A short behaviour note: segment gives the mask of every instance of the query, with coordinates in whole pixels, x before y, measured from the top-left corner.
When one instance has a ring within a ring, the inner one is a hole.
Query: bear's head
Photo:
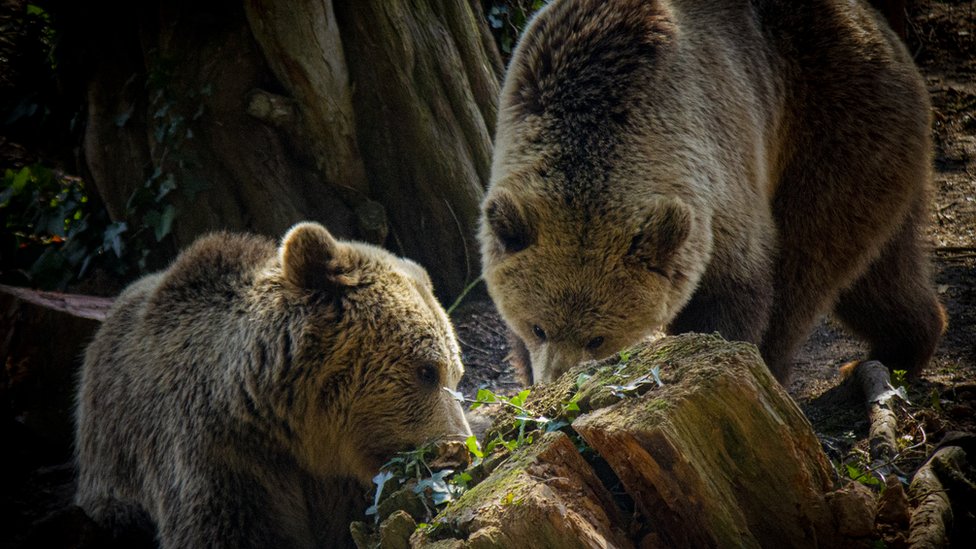
[[[694,220],[690,208],[678,198],[656,195],[644,199],[642,207],[633,211],[604,211],[600,218],[586,219],[593,211],[568,207],[558,196],[555,200],[533,190],[532,184],[512,192],[504,185],[494,186],[483,204],[481,238],[485,281],[493,301],[513,332],[525,343],[531,361],[531,382],[549,382],[584,360],[605,358],[665,327],[690,297],[695,282],[687,277],[683,256]]]
[[[288,398],[299,412],[293,436],[298,457],[311,470],[324,474],[353,476],[367,482],[394,453],[436,439],[468,437],[471,433],[460,405],[444,388],[455,389],[463,373],[459,348],[450,320],[433,295],[431,282],[423,267],[376,247],[362,243],[337,241],[322,225],[302,222],[288,231],[279,249],[280,270],[272,277],[281,294],[281,306],[274,308],[289,319],[289,361],[278,374],[293,381],[284,386],[309,388]]]

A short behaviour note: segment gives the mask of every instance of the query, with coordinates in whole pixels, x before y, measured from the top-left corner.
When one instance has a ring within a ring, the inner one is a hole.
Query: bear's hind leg
[[[929,264],[918,233],[919,221],[923,216],[916,211],[906,219],[903,225],[862,277],[840,295],[835,310],[837,317],[847,326],[871,345],[870,358],[880,361],[892,370],[907,370],[911,376],[917,376],[933,355],[946,325],[946,316],[933,288]]]
[[[760,342],[769,320],[772,308],[772,285],[768,267],[756,266],[749,277],[743,276],[736,278],[728,277],[724,279],[703,281],[692,298],[667,328],[667,333],[674,334],[691,332],[704,333],[718,332],[726,339],[732,341],[744,341],[756,344]]]

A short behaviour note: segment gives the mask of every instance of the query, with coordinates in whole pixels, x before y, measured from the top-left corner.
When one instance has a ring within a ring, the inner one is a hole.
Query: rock
[[[886,486],[879,499],[876,520],[877,525],[884,525],[899,530],[908,529],[911,515],[908,498],[900,480],[892,474],[885,478]]]
[[[850,538],[866,538],[875,534],[876,500],[874,493],[864,485],[857,482],[848,482],[845,486],[826,495],[827,501],[831,508],[839,533]]]
[[[380,537],[380,549],[409,549],[409,539],[415,530],[417,525],[413,518],[406,511],[396,511],[381,524],[379,529]]]

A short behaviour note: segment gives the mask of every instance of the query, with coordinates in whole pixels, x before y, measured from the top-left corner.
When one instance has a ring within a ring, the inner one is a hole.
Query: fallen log
[[[864,395],[869,417],[869,455],[871,459],[871,469],[885,477],[894,470],[893,462],[898,453],[897,442],[898,419],[893,407],[893,400],[904,397],[891,385],[889,369],[880,362],[872,360],[858,363],[854,368],[854,375]]]
[[[21,453],[68,457],[74,434],[73,422],[76,373],[86,346],[111,306],[112,299],[0,286],[0,361],[3,365],[0,375],[0,401],[3,411],[2,424],[8,444]]]
[[[0,285],[0,292],[8,294],[21,300],[51,310],[77,317],[100,321],[104,320],[114,302],[114,298],[101,297],[39,290],[4,285]]]

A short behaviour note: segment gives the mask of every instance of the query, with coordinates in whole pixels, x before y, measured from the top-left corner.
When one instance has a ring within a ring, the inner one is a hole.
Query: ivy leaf
[[[593,376],[585,372],[581,372],[577,377],[575,384],[576,389],[578,389],[588,380]]]
[[[393,478],[394,474],[388,471],[382,471],[373,477],[372,481],[377,487],[374,496],[374,503],[365,512],[366,515],[377,515],[374,520],[379,521],[378,512],[378,504],[386,482]]]
[[[14,176],[11,185],[11,189],[13,189],[13,194],[18,195],[22,192],[30,178],[30,170],[28,167],[24,167]]]
[[[127,223],[121,221],[110,224],[105,230],[103,234],[103,248],[113,250],[118,258],[121,258],[123,254],[123,246],[120,235],[128,230]]]
[[[120,128],[124,127],[131,117],[134,111],[134,105],[128,109],[118,114],[115,118],[114,122],[116,126]]]
[[[160,203],[164,197],[177,188],[176,180],[172,173],[169,173],[160,184],[155,200]]]
[[[525,401],[530,394],[530,390],[527,389],[520,392],[516,395],[510,398],[508,402],[514,406],[521,407],[524,405]]]
[[[475,400],[470,407],[470,410],[474,410],[487,403],[495,403],[499,401],[498,397],[488,389],[480,388],[477,392]]]
[[[550,432],[557,431],[569,425],[569,422],[562,420],[554,420],[556,421],[551,421],[546,424],[545,431]]]
[[[454,497],[453,491],[447,482],[444,477],[455,472],[451,469],[445,469],[432,474],[430,478],[426,478],[419,481],[412,491],[417,494],[421,494],[428,492],[435,505],[439,506],[448,502],[453,501]]]
[[[172,224],[176,214],[176,207],[169,203],[165,208],[160,216],[158,224],[154,227],[156,240],[159,242],[171,232],[172,228]]]
[[[541,416],[533,417],[525,415],[519,415],[514,419],[522,421],[530,421],[539,424],[545,424],[551,422],[550,418],[544,417],[546,416]]]
[[[466,438],[465,443],[467,448],[470,453],[478,458],[483,458],[484,454],[481,450],[476,436],[472,435]]]

